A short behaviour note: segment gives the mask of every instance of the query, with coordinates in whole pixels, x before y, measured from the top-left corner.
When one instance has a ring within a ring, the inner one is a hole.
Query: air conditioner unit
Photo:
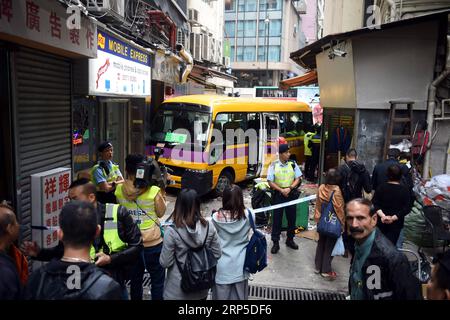
[[[221,41],[217,41],[216,58],[216,63],[221,64],[222,62],[222,52],[223,48],[222,47],[222,43]]]
[[[205,60],[210,60],[210,37],[206,34],[202,34],[202,38],[203,38],[201,49],[202,47],[202,59]]]
[[[216,41],[215,39],[211,37],[210,39],[210,43],[209,58],[208,60],[212,62],[216,62]]]
[[[187,45],[188,45],[186,40],[186,36],[181,29],[178,29],[177,32],[177,36],[176,43],[183,45],[183,46],[186,50],[190,50],[189,49]]]
[[[295,4],[296,11],[300,14],[306,14],[307,12],[307,5],[305,0],[299,0],[301,1],[297,1]]]
[[[198,24],[198,17],[199,13],[198,10],[194,9],[188,9],[188,16],[189,20],[193,22],[197,22]]]
[[[84,3],[89,13],[91,13],[94,17],[103,19],[109,22],[113,20],[123,21],[125,12],[125,0],[83,0]]]
[[[190,46],[193,57],[193,59],[198,60],[202,60],[202,34],[195,33],[191,33],[190,36]]]

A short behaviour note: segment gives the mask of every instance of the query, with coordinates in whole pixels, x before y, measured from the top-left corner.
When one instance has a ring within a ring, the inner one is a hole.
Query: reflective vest
[[[320,134],[314,134],[311,139],[312,143],[320,144],[321,143],[321,139]]]
[[[312,156],[312,150],[309,146],[309,142],[314,135],[314,133],[310,132],[309,132],[304,135],[304,155],[307,156]]]
[[[127,244],[122,241],[119,236],[117,218],[118,211],[119,205],[117,204],[106,204],[105,209],[105,216],[103,236],[104,242],[109,248],[109,254],[122,251],[126,248]],[[96,251],[94,247],[95,246],[91,246],[90,254],[92,259],[96,258],[95,257]]]
[[[120,170],[119,171],[119,166],[113,163],[112,162],[112,166],[108,176],[104,169],[98,164],[92,167],[91,172],[91,177],[92,183],[97,186],[97,190],[99,190],[99,187],[97,181],[95,180],[94,173],[99,167],[101,168],[103,176],[106,177],[106,181],[109,183],[116,181],[119,176]]]
[[[295,172],[291,162],[288,161],[286,165],[282,165],[280,161],[276,161],[274,165],[274,183],[275,183],[281,188],[286,188],[292,185],[292,184],[295,179]]]
[[[158,218],[156,214],[155,207],[155,199],[160,189],[159,187],[153,186],[144,193],[139,196],[135,201],[129,200],[124,196],[123,191],[123,185],[120,184],[116,186],[115,195],[117,199],[118,203],[127,208],[134,220],[138,225],[141,230],[149,229],[153,227]]]

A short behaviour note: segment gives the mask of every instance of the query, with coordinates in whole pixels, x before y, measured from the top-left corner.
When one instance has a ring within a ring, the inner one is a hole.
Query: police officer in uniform
[[[288,144],[280,144],[279,149],[279,160],[273,162],[270,166],[268,172],[267,179],[270,186],[274,191],[274,204],[279,204],[295,200],[295,198],[293,190],[296,189],[301,182],[301,178],[302,174],[300,169],[294,161],[289,161],[290,155]],[[296,215],[296,205],[292,205],[290,206],[274,210],[273,215],[272,237],[273,245],[271,250],[272,254],[276,254],[280,248],[279,243],[282,223],[283,211],[285,211],[288,223],[288,227],[286,245],[294,250],[298,250],[298,245],[294,242]]]
[[[106,141],[101,144],[98,148],[98,152],[100,153],[101,159],[91,170],[91,175],[92,181],[97,188],[97,201],[101,203],[116,203],[116,199],[114,193],[117,184],[123,183],[124,180],[118,165],[112,162],[113,154],[113,146],[110,142]]]
[[[312,181],[314,180],[314,173],[312,165],[312,149],[310,145],[310,142],[312,138],[315,134],[315,132],[308,131],[304,136],[304,145],[305,165],[305,176],[307,180]]]
[[[163,294],[165,275],[165,271],[159,263],[159,259],[162,248],[162,237],[159,218],[164,215],[166,208],[165,200],[161,189],[155,183],[153,174],[156,169],[152,160],[147,161],[144,155],[138,154],[129,154],[126,159],[126,166],[127,178],[123,184],[117,186],[115,193],[118,202],[128,209],[134,220],[138,225],[142,233],[144,250],[143,249],[142,258],[138,260],[132,272],[131,279],[130,292],[132,300],[142,300],[142,283],[145,268],[149,272],[151,280],[151,292],[152,300],[163,300]],[[148,181],[140,175],[148,177]]]

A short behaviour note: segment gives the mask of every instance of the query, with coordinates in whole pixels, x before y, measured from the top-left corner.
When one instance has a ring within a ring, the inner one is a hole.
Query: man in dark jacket
[[[347,151],[345,159],[345,163],[338,168],[342,178],[341,183],[341,190],[342,190],[345,203],[346,203],[353,199],[357,198],[361,198],[363,195],[363,188],[366,193],[370,193],[372,191],[372,187],[369,173],[363,164],[357,160],[357,151],[352,148]]]
[[[355,255],[350,269],[349,286],[350,295],[352,300],[418,300],[422,299],[420,288],[419,281],[414,277],[407,258],[376,228],[377,222],[377,215],[371,202],[366,199],[359,198],[351,201],[346,205],[346,217],[348,229],[355,241]]]
[[[399,160],[400,158],[400,149],[393,148],[388,150],[387,156],[387,160],[383,162],[376,165],[373,171],[372,178],[372,189],[375,190],[381,185],[388,181],[387,174],[387,170],[390,166],[395,164],[400,166],[403,176],[402,183],[412,190],[413,184],[412,179],[410,175],[410,169],[406,165],[400,164]]]
[[[130,269],[136,262],[139,259],[142,248],[142,241],[141,232],[126,208],[119,206],[117,213],[117,229],[120,240],[127,246],[118,252],[110,252],[110,249],[104,239],[106,209],[106,205],[96,201],[95,187],[88,179],[80,179],[73,182],[69,188],[69,198],[72,200],[77,200],[91,203],[96,208],[97,220],[101,228],[100,236],[96,238],[93,245],[96,254],[95,261],[96,265],[106,270],[122,287],[124,295],[126,291],[125,281],[127,280]],[[61,258],[64,251],[64,245],[60,241],[56,247],[48,249],[40,249],[35,242],[25,242],[22,248],[26,254],[32,257],[36,260],[44,261],[48,261],[54,258]]]
[[[9,256],[8,251],[9,247],[17,240],[19,233],[19,226],[12,208],[4,204],[0,204],[0,300],[16,300],[21,298],[22,288],[19,277],[18,271],[14,263],[13,259]]]
[[[64,253],[60,260],[54,260],[32,273],[25,291],[25,298],[31,300],[119,300],[122,296],[122,291],[119,284],[114,280],[103,270],[91,263],[90,254],[90,249],[94,240],[100,233],[100,227],[97,223],[96,210],[92,204],[79,201],[73,201],[65,205],[62,209],[59,218],[60,229],[58,231],[58,237],[64,244]]]

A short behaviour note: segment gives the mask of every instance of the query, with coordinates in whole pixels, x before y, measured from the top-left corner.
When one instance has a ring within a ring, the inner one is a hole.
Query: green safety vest
[[[278,162],[275,162],[274,173],[274,183],[275,183],[281,188],[286,188],[292,185],[292,183],[295,179],[295,172],[293,167],[289,161],[288,160],[287,165],[282,166],[280,161],[276,161]]]
[[[100,167],[102,170],[103,175],[105,176],[108,183],[110,183],[116,181],[119,176],[119,171],[120,173],[119,166],[113,163],[109,175],[107,175],[104,169],[98,164],[92,167],[91,172],[90,170],[91,175],[91,179],[92,183],[97,186],[97,190],[99,190],[98,184],[94,177],[94,172]]]
[[[144,193],[138,197],[135,201],[129,200],[124,196],[123,191],[123,185],[120,184],[116,186],[115,195],[118,203],[128,209],[134,220],[138,225],[141,230],[149,229],[153,227],[158,218],[156,215],[155,206],[155,199],[160,189],[159,187],[153,186]]]
[[[103,236],[104,242],[108,246],[110,254],[122,251],[126,248],[127,244],[122,241],[119,236],[117,219],[117,215],[119,206],[118,204],[106,204],[105,216]],[[90,255],[94,260],[96,252],[94,246],[91,246]]]
[[[312,150],[309,146],[309,142],[315,133],[309,132],[305,134],[304,139],[304,155],[307,156],[312,156]]]

